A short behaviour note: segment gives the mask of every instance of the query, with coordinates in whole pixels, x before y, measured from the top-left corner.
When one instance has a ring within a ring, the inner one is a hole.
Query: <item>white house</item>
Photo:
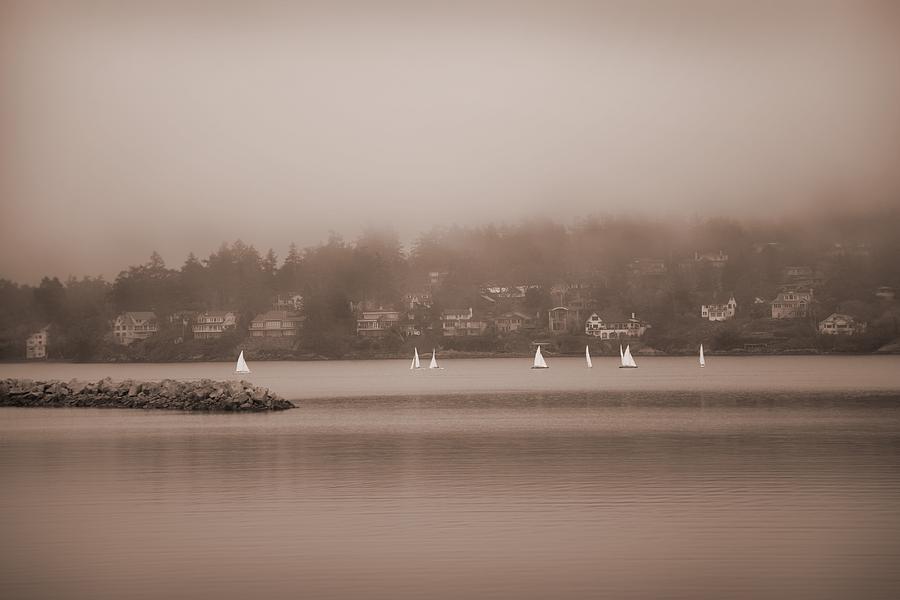
[[[251,337],[291,337],[296,336],[306,318],[298,314],[286,311],[271,310],[256,316],[250,323],[249,330]]]
[[[26,341],[26,359],[43,359],[47,357],[47,348],[49,324],[29,336]]]
[[[221,337],[227,331],[235,328],[237,319],[236,314],[232,311],[207,311],[196,315],[192,329],[193,335],[195,339],[212,339]]]
[[[443,335],[447,337],[470,336],[483,335],[488,326],[487,321],[475,317],[471,307],[466,309],[448,309],[443,311],[441,318]]]
[[[157,333],[159,329],[156,315],[152,312],[146,311],[132,311],[125,312],[117,316],[113,324],[113,334],[115,342],[122,345],[128,345],[136,341],[146,339]]]
[[[713,321],[724,321],[735,317],[737,304],[735,299],[732,295],[728,301],[722,304],[714,303],[701,305],[701,317]]]
[[[622,318],[609,318],[605,320],[596,313],[593,313],[587,320],[585,324],[585,334],[603,339],[615,339],[631,337],[641,337],[651,325],[635,317],[635,313],[631,313],[631,317],[626,319]]]

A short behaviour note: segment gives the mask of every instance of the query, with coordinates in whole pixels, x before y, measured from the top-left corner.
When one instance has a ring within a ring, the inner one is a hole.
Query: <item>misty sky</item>
[[[252,2],[85,2],[5,2],[0,17],[0,276],[30,283],[44,275],[114,274],[158,249],[171,266],[179,266],[189,250],[203,257],[223,241],[240,239],[283,256],[290,240],[305,246],[323,241],[332,229],[351,239],[365,226],[392,226],[406,241],[433,225],[472,224],[543,215],[565,222],[585,214],[625,211],[667,215],[718,214],[759,217],[845,201],[855,206],[894,201],[900,193],[900,15],[893,2],[566,2],[452,3],[452,8],[426,9],[419,3],[321,3],[288,9]]]

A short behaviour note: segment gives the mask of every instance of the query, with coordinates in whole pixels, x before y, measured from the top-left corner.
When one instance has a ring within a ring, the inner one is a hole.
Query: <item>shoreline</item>
[[[0,364],[183,364],[206,363],[233,363],[237,358],[197,358],[177,360],[102,360],[80,361],[73,359],[8,359],[0,360]],[[841,356],[900,356],[900,349],[886,351],[864,352],[846,352],[820,351],[813,349],[799,349],[795,351],[751,352],[715,352],[705,351],[706,357],[740,357]],[[406,353],[369,355],[334,358],[321,356],[287,357],[261,357],[245,356],[248,361],[257,362],[346,362],[388,360],[407,360],[411,357]],[[440,360],[469,359],[524,359],[533,357],[533,353],[493,353],[448,351],[438,354]],[[658,351],[646,354],[636,351],[635,356],[643,358],[667,358],[696,357],[697,353],[669,353]],[[554,353],[545,351],[544,356],[552,358],[582,358],[584,353]],[[618,358],[618,353],[591,353],[592,358]]]

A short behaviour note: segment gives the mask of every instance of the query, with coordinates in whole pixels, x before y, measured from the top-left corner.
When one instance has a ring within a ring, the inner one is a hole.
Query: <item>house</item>
[[[640,319],[636,318],[635,313],[631,313],[631,318],[611,317],[604,319],[596,313],[593,313],[587,320],[585,324],[585,334],[604,339],[615,339],[633,337],[641,337],[651,325]]]
[[[782,269],[782,276],[785,280],[800,279],[805,279],[813,276],[813,269],[809,266],[787,266]]]
[[[629,271],[632,276],[653,276],[665,274],[667,270],[665,259],[651,258],[638,258],[631,261],[629,265]]]
[[[475,317],[471,307],[467,309],[448,309],[443,311],[441,318],[443,335],[449,337],[469,336],[482,335],[486,330],[489,324],[486,320]]]
[[[429,288],[440,287],[446,279],[449,273],[445,271],[429,271],[427,278],[427,284]]]
[[[398,310],[380,308],[373,310],[363,310],[360,316],[357,320],[357,335],[364,337],[377,337],[385,335],[391,328],[399,325],[401,318]]]
[[[300,293],[282,293],[275,296],[272,303],[272,309],[293,312],[300,312],[303,308],[303,297]]]
[[[49,324],[30,335],[26,341],[26,359],[43,359],[47,357],[47,351]]]
[[[532,319],[528,316],[519,312],[512,312],[501,315],[495,319],[495,324],[498,331],[505,333],[514,332],[524,328],[530,327],[532,323]]]
[[[779,293],[773,302],[771,302],[771,315],[773,319],[782,319],[805,318],[810,314],[810,305],[812,301],[812,291],[801,292],[794,290],[786,290]]]
[[[207,311],[199,314],[195,317],[192,327],[193,337],[196,339],[213,339],[221,337],[226,332],[235,328],[237,319],[235,311]]]
[[[258,315],[252,320],[248,329],[251,337],[293,337],[297,335],[306,318],[298,313],[281,310],[271,310]]]
[[[847,257],[866,258],[871,255],[871,244],[863,242],[835,242],[826,253],[831,258]]]
[[[715,252],[694,252],[693,261],[696,263],[704,263],[712,265],[713,267],[722,268],[727,264],[729,257],[724,251],[719,250]]]
[[[551,334],[556,335],[562,334],[566,332],[568,328],[569,310],[567,307],[559,306],[548,310],[548,328]]]
[[[157,333],[159,329],[157,317],[153,312],[145,311],[134,311],[130,312],[125,312],[117,316],[113,324],[113,334],[115,342],[122,345],[128,345],[138,340],[143,340],[148,338]]]
[[[876,289],[875,296],[882,299],[887,300],[895,300],[895,290],[893,287],[885,286],[881,286]]]
[[[852,335],[861,333],[866,330],[867,323],[858,321],[853,317],[845,314],[834,313],[818,323],[818,332],[823,335]]]
[[[736,313],[736,301],[733,294],[726,304],[714,303],[701,305],[701,317],[713,321],[723,321],[728,320],[734,317]]]
[[[433,304],[433,300],[431,292],[427,291],[410,291],[404,294],[403,299],[404,306],[411,310],[422,308],[426,309],[431,308]]]
[[[502,299],[524,299],[527,291],[532,286],[524,285],[507,286],[492,284],[480,287],[480,294]]]
[[[553,285],[550,289],[551,300],[558,307],[563,307],[567,309],[566,319],[568,324],[582,323],[590,314],[596,310],[596,302],[594,296],[594,288],[590,283],[582,281],[571,283],[560,283]],[[562,314],[557,316],[562,319]]]

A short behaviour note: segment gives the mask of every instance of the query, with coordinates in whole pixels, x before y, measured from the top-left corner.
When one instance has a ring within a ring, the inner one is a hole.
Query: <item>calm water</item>
[[[617,370],[599,358],[590,372],[579,361],[555,359],[546,373],[522,369],[521,360],[449,361],[440,373],[410,373],[400,361],[344,363],[259,363],[251,377],[290,398],[307,398],[299,409],[278,414],[214,415],[91,409],[0,409],[0,595],[4,598],[639,598],[897,598],[900,573],[900,360],[891,357],[714,359],[702,374],[690,371],[690,359],[644,359],[637,371]],[[0,376],[61,377],[225,377],[224,365],[6,365],[0,366]],[[423,396],[422,390],[465,394]]]

